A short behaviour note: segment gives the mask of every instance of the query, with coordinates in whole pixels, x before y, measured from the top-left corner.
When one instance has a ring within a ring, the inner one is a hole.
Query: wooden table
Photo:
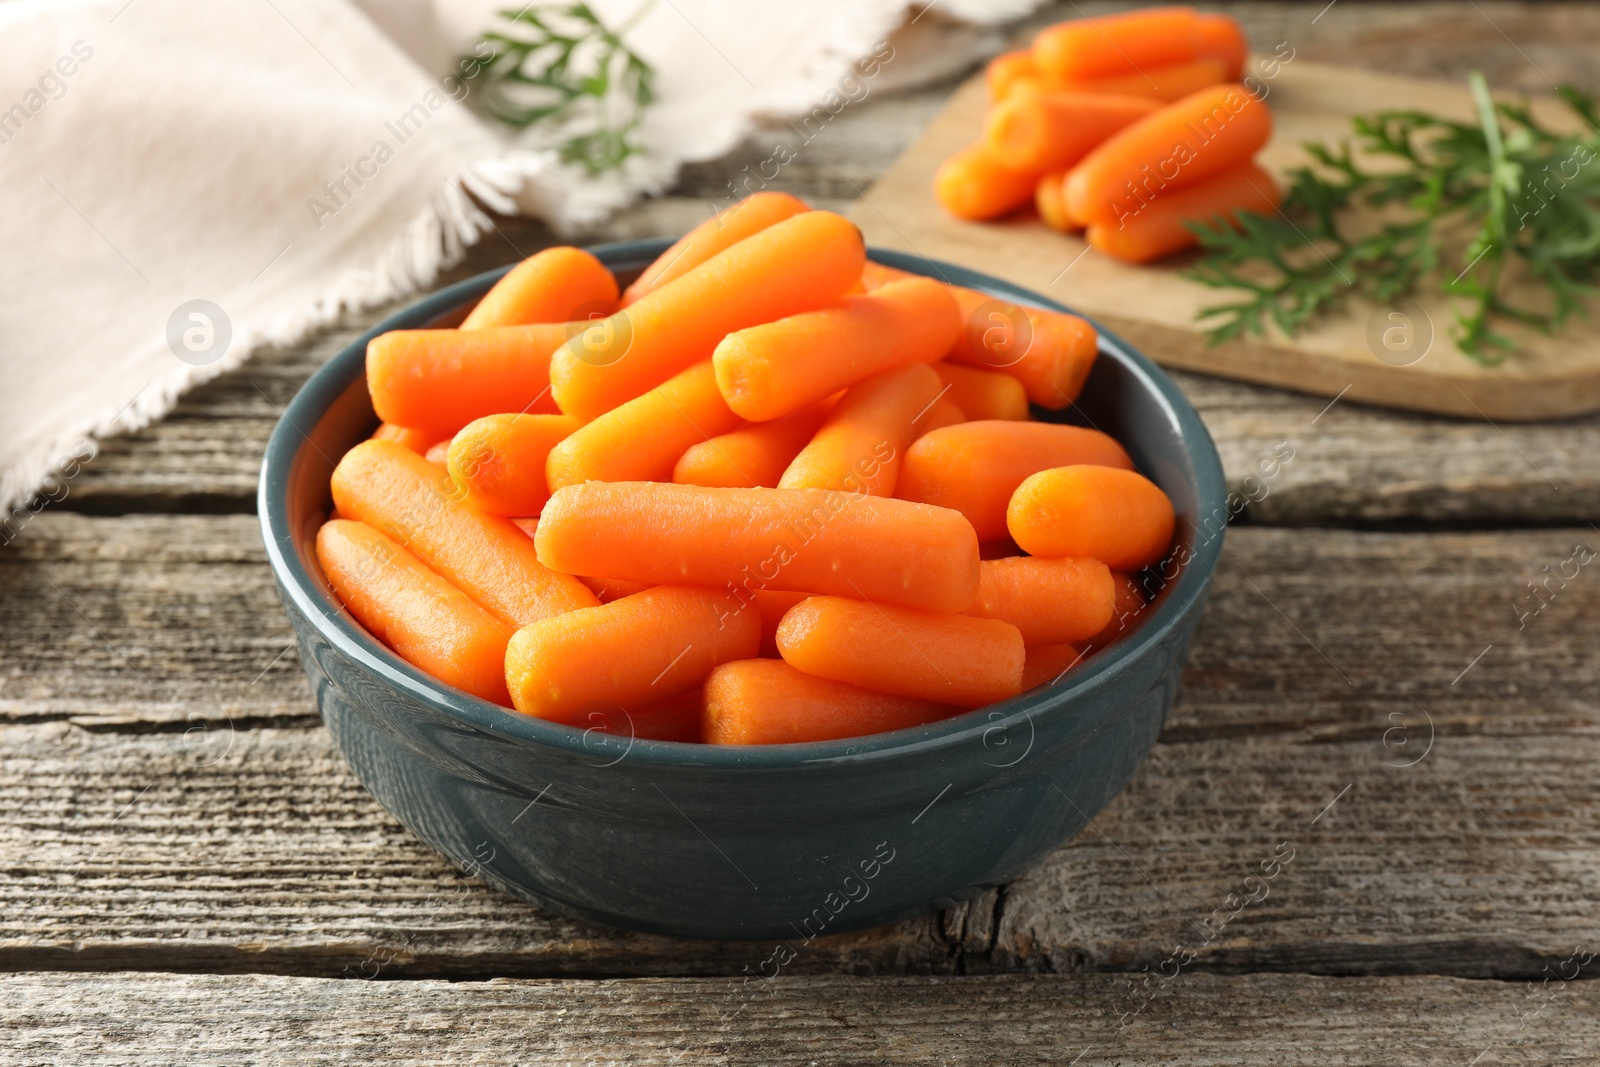
[[[315,367],[387,311],[372,312],[293,349],[272,352],[194,392],[160,425],[112,442],[0,556],[0,867],[0,1063],[329,1061],[739,1063],[1593,1063],[1600,1049],[1600,995],[1595,984],[1600,892],[1600,566],[1564,562],[1600,547],[1600,418],[1533,427],[1415,417],[1180,374],[1216,439],[1235,488],[1283,442],[1294,456],[1235,522],[1177,705],[1148,764],[1089,829],[1010,886],[939,915],[809,944],[775,980],[750,979],[773,946],[686,942],[588,927],[515,902],[472,881],[412,838],[355,781],[320,724],[268,573],[253,511],[258,458],[278,411]],[[1238,7],[1256,41],[1291,40],[1304,56],[1452,78],[1481,66],[1497,84],[1545,88],[1544,77],[1594,81],[1600,14],[1579,4],[1372,6],[1337,3]],[[827,207],[853,199],[938,106],[949,84],[854,106],[785,171],[780,184]],[[785,129],[775,124],[723,161],[688,168],[676,192],[616,219],[592,240],[681,230]],[[554,242],[538,225],[508,220],[441,285]],[[1243,883],[1274,855],[1283,861],[1264,898]]]

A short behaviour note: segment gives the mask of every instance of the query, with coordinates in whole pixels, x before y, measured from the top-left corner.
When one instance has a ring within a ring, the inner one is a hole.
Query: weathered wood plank
[[[1600,721],[1600,577],[1571,558],[1578,543],[1600,552],[1600,533],[1591,529],[1415,535],[1239,527],[1228,532],[1223,562],[1166,737],[1181,740],[1269,731],[1306,731],[1323,738],[1377,737],[1395,724],[1392,713],[1449,734],[1595,732]],[[128,516],[112,519],[48,512],[0,555],[0,640],[10,652],[0,669],[0,722],[66,718],[90,729],[182,729],[197,722],[312,726],[315,716],[252,516]],[[1493,647],[1454,685],[1452,681],[1491,643]],[[1526,583],[1547,581],[1536,597]]]
[[[0,1024],[8,1033],[0,1063],[123,1063],[137,1060],[179,1064],[229,1062],[345,1063],[380,1056],[388,1064],[755,1064],[802,1067],[817,1064],[1134,1064],[1182,1062],[1197,1065],[1360,1064],[1456,1067],[1469,1063],[1588,1063],[1600,1038],[1600,991],[1593,982],[1571,982],[1546,992],[1515,985],[1447,979],[1186,976],[1174,982],[1162,998],[1131,1017],[1125,979],[1096,976],[852,979],[846,976],[777,978],[754,989],[730,980],[529,981],[364,983],[266,976],[102,975],[19,974],[0,977]]]
[[[1159,745],[1131,786],[1084,833],[1000,892],[941,917],[796,945],[795,972],[921,973],[1159,969],[1181,945],[1193,950],[1181,969],[1527,977],[1566,957],[1574,945],[1600,942],[1593,920],[1600,867],[1600,804],[1589,782],[1600,748],[1596,737],[1438,737],[1415,767],[1395,766],[1424,752],[1421,731],[1408,751],[1374,740],[1317,743],[1282,735]],[[324,730],[214,730],[190,735],[89,733],[64,722],[0,727],[0,779],[9,802],[0,818],[0,970],[148,969],[391,976],[737,974],[758,969],[772,947],[688,942],[604,930],[526,907],[460,876],[384,814],[351,775]]]

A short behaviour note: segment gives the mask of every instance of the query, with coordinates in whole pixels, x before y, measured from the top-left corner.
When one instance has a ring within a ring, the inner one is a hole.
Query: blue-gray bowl
[[[715,747],[630,739],[526,718],[448,687],[399,660],[340,608],[315,562],[314,537],[330,506],[329,477],[336,460],[377,425],[365,386],[364,355],[368,339],[387,330],[453,324],[505,271],[497,271],[451,286],[384,321],[313,375],[286,410],[267,445],[258,504],[268,556],[323,718],[360,780],[390,812],[439,852],[492,886],[567,915],[638,931],[702,938],[801,939],[889,923],[967,898],[1007,881],[1077,832],[1126,784],[1155,741],[1172,702],[1220,551],[1226,489],[1217,453],[1197,413],[1161,369],[1104,331],[1098,361],[1078,404],[1064,413],[1035,412],[1042,418],[1091,424],[1122,440],[1139,466],[1172,497],[1180,520],[1175,556],[1160,567],[1166,581],[1134,632],[1077,667],[1063,682],[926,727],[837,742],[759,747]],[[1048,309],[1061,305],[988,276],[906,254],[872,250],[874,260]],[[626,281],[670,243],[655,239],[603,246],[594,252]]]

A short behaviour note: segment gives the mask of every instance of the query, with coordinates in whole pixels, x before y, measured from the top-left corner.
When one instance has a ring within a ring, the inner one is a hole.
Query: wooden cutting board
[[[1198,309],[1228,301],[1228,292],[1208,289],[1178,276],[1192,253],[1149,266],[1124,265],[1090,249],[1080,238],[1051,231],[1028,209],[1000,222],[972,223],[955,219],[940,208],[932,196],[932,177],[941,160],[979,136],[989,102],[981,75],[964,84],[924,132],[850,212],[871,244],[895,248],[987,272],[1050,297],[1097,320],[1164,365],[1312,393],[1422,411],[1499,420],[1552,419],[1600,410],[1600,346],[1593,327],[1597,317],[1572,319],[1555,337],[1528,331],[1516,335],[1521,349],[1497,367],[1486,368],[1468,359],[1453,342],[1450,304],[1444,297],[1420,293],[1411,307],[1351,301],[1349,309],[1320,319],[1295,337],[1250,338],[1209,348],[1194,320]],[[1467,87],[1291,60],[1267,84],[1276,134],[1259,158],[1264,166],[1280,174],[1305,160],[1299,145],[1306,140],[1338,141],[1349,135],[1352,114],[1411,107],[1471,122],[1474,113]],[[1571,117],[1554,100],[1535,100],[1533,113],[1558,128],[1570,127]]]

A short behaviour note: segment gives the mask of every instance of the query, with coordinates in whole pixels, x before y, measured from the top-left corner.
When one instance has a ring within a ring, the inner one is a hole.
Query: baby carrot
[[[1089,649],[1106,645],[1129,630],[1147,605],[1137,582],[1127,573],[1113,571],[1112,576],[1115,590],[1111,619],[1104,628],[1090,639]]]
[[[1089,465],[1057,467],[1034,474],[1018,485],[1007,509],[1007,525],[1015,542],[1033,556],[1094,558],[1119,571],[1135,571],[1161,560],[1171,543],[1175,524],[1173,504],[1162,490],[1136,471]]]
[[[1046,172],[1069,169],[1111,135],[1156,111],[1161,104],[1144,97],[1058,90],[1018,89],[991,110],[984,130],[989,151],[1015,169]]]
[[[958,512],[889,498],[815,490],[710,488],[651,482],[618,483],[590,482],[557,490],[545,506],[535,540],[543,563],[568,574],[595,574],[646,582],[730,586],[732,591],[774,589],[861,596],[874,600],[944,611],[963,611],[972,603],[978,584],[978,544],[971,526]]]
[[[515,709],[525,714],[582,726],[589,711],[615,706],[627,710],[644,709],[700,686],[713,667],[726,661],[755,657],[761,637],[758,614],[730,612],[731,598],[721,591],[681,586],[658,586],[610,603],[573,611],[524,626],[511,638],[505,659],[505,675]]]
[[[1145,208],[1159,194],[1198,184],[1211,176],[1246,164],[1271,136],[1271,113],[1263,102],[1241,85],[1229,83],[1197,91],[1111,136],[1073,168],[1064,188],[1067,212],[1091,223],[1115,225]]]
[[[982,369],[1003,371],[1021,382],[1031,402],[1058,411],[1070,405],[1080,392],[1097,356],[1097,334],[1085,320],[1071,314],[1024,307],[965,287],[951,286],[966,327],[945,359]],[[869,292],[897,279],[915,276],[875,262],[863,267],[862,283]]]
[[[1020,383],[1008,375],[940,361],[931,366],[948,390],[943,397],[955,403],[968,420],[1026,420],[1029,415],[1027,395]]]
[[[317,560],[334,591],[358,622],[404,660],[442,682],[492,702],[509,706],[504,671],[505,651],[511,630],[390,538],[364,523],[337,519],[322,526],[316,537]]]
[[[1188,61],[1198,53],[1200,40],[1196,12],[1190,7],[1167,7],[1067,21],[1041,30],[1033,41],[1034,62],[1043,73],[1061,80],[1083,80],[1129,73]]]
[[[712,671],[704,690],[704,741],[720,745],[756,745],[826,741],[910,728],[947,718],[965,710],[936,702],[876,692],[861,687],[805,674],[780,660],[754,659],[724,663]]]
[[[932,612],[841,597],[817,596],[801,602],[784,615],[775,639],[785,662],[806,673],[885,692],[974,708],[1019,694],[1025,655],[1023,638],[1015,625],[1000,620]]]
[[[485,295],[462,323],[462,330],[540,323],[561,323],[589,318],[593,314],[610,314],[615,308],[618,297],[617,282],[608,269],[592,254],[573,247],[554,247],[542,251],[524,260],[505,275]]]
[[[1207,55],[1183,63],[1100,79],[1060,83],[1060,88],[1083,94],[1109,94],[1143,97],[1155,102],[1173,102],[1204,88],[1233,80],[1238,76],[1229,74],[1229,60]]]
[[[679,458],[673,470],[672,480],[678,483],[715,487],[776,487],[784,472],[797,454],[812,438],[833,406],[831,398],[769,422],[751,423],[692,445]]]
[[[1031,48],[1003,53],[991,60],[987,66],[985,77],[990,100],[995,103],[1004,100],[1019,81],[1037,80],[1040,76]]]
[[[676,461],[690,445],[733,430],[741,422],[722,399],[710,360],[705,360],[674,376],[666,382],[592,420],[550,450],[545,475],[551,490],[586,480],[621,481],[670,481]]]
[[[913,440],[935,430],[969,421],[963,410],[946,396],[941,396],[919,417],[913,423]]]
[[[778,484],[783,489],[828,489],[863,492],[876,496],[893,496],[901,458],[916,436],[915,421],[935,403],[943,388],[938,375],[922,363],[875,375],[849,389],[830,412],[820,429],[789,465]]]
[[[1027,691],[1042,685],[1051,684],[1057,681],[1087,655],[1079,646],[1069,643],[1028,647],[1023,672],[1023,690]]]
[[[1211,227],[1233,224],[1238,212],[1245,211],[1270,215],[1281,200],[1281,192],[1273,177],[1253,162],[1216,175],[1196,185],[1161,194],[1119,224],[1093,224],[1088,228],[1087,241],[1097,250],[1124,262],[1143,263],[1198,244],[1200,238],[1184,224],[1191,221]]]
[[[1026,478],[1041,471],[1070,464],[1096,464],[1132,470],[1133,464],[1117,441],[1096,430],[1048,423],[993,420],[964,423],[927,434],[910,447],[902,464],[897,489],[901,497],[960,511],[972,524],[981,542],[1007,537],[1006,509],[1015,490]]]
[[[548,616],[599,603],[576,578],[549,570],[539,563],[533,542],[509,520],[480,513],[466,504],[448,473],[393,442],[368,441],[357,445],[343,457],[332,475],[333,499],[343,515],[369,524],[394,539],[495,616],[517,627]]]
[[[372,439],[393,441],[419,454],[425,454],[429,448],[450,436],[448,432],[434,431],[405,427],[383,422],[372,435]]]
[[[877,373],[917,363],[932,363],[949,351],[962,327],[958,308],[948,286],[929,278],[918,277],[890,283],[859,296],[847,296],[832,306],[733,332],[717,344],[713,358],[717,383],[730,408],[749,421],[773,420],[822,400]]]
[[[423,453],[424,457],[429,462],[441,466],[448,466],[448,458],[449,450],[454,439],[453,437],[448,437],[432,445]]]
[[[1242,74],[1248,51],[1247,41],[1237,21],[1225,15],[1217,14],[1200,14],[1197,21],[1197,26],[1199,49],[1203,56],[1219,59],[1223,65],[1223,81],[1237,81]]]
[[[936,171],[934,182],[935,196],[943,207],[958,218],[979,221],[996,218],[1028,202],[1032,197],[1040,171],[1013,167],[984,141],[979,141],[959,151],[945,160]]]
[[[537,516],[549,494],[545,476],[545,463],[552,448],[581,427],[580,421],[569,416],[503,414],[487,416],[469,423],[450,441],[447,461],[452,478],[464,490],[467,502],[480,511],[503,516]]]
[[[780,221],[727,248],[677,278],[638,298],[633,304],[555,350],[550,366],[551,387],[560,410],[588,420],[649,390],[710,355],[727,333],[829,305],[858,283],[865,255],[861,231],[842,217],[826,211],[809,211]]]
[[[776,631],[783,617],[789,609],[811,595],[807,593],[761,589],[753,592],[753,609],[759,612],[762,624],[761,657],[776,658],[780,656],[776,643]]]
[[[730,206],[692,229],[662,253],[623,293],[621,307],[627,307],[641,297],[694,268],[734,244],[780,221],[810,210],[804,201],[785,193],[773,191],[759,191]]]
[[[1069,558],[1051,559],[1019,556],[980,562],[980,594],[968,614],[1010,622],[1018,628],[1028,646],[1088,640],[1101,631],[1112,618],[1115,588],[1110,570],[1098,560]]]
[[[1083,228],[1083,223],[1066,214],[1063,186],[1069,172],[1063,171],[1045,174],[1038,182],[1035,195],[1035,206],[1043,222],[1050,227],[1064,233],[1077,232]]]
[[[589,711],[584,722],[577,724],[590,730],[637,739],[698,743],[703,742],[704,688],[696,688],[646,708],[627,711],[619,705],[601,706]]]
[[[415,427],[436,434],[435,440],[446,438],[470,421],[486,415],[509,412],[559,413],[548,388],[550,353],[565,342],[574,327],[561,323],[491,328],[476,330],[409,330],[387,332],[369,342],[366,356],[367,382],[374,409],[384,421]]]
[[[654,587],[652,584],[621,579],[614,579],[580,576],[579,580],[585,584],[594,593],[601,603],[609,603]]]

